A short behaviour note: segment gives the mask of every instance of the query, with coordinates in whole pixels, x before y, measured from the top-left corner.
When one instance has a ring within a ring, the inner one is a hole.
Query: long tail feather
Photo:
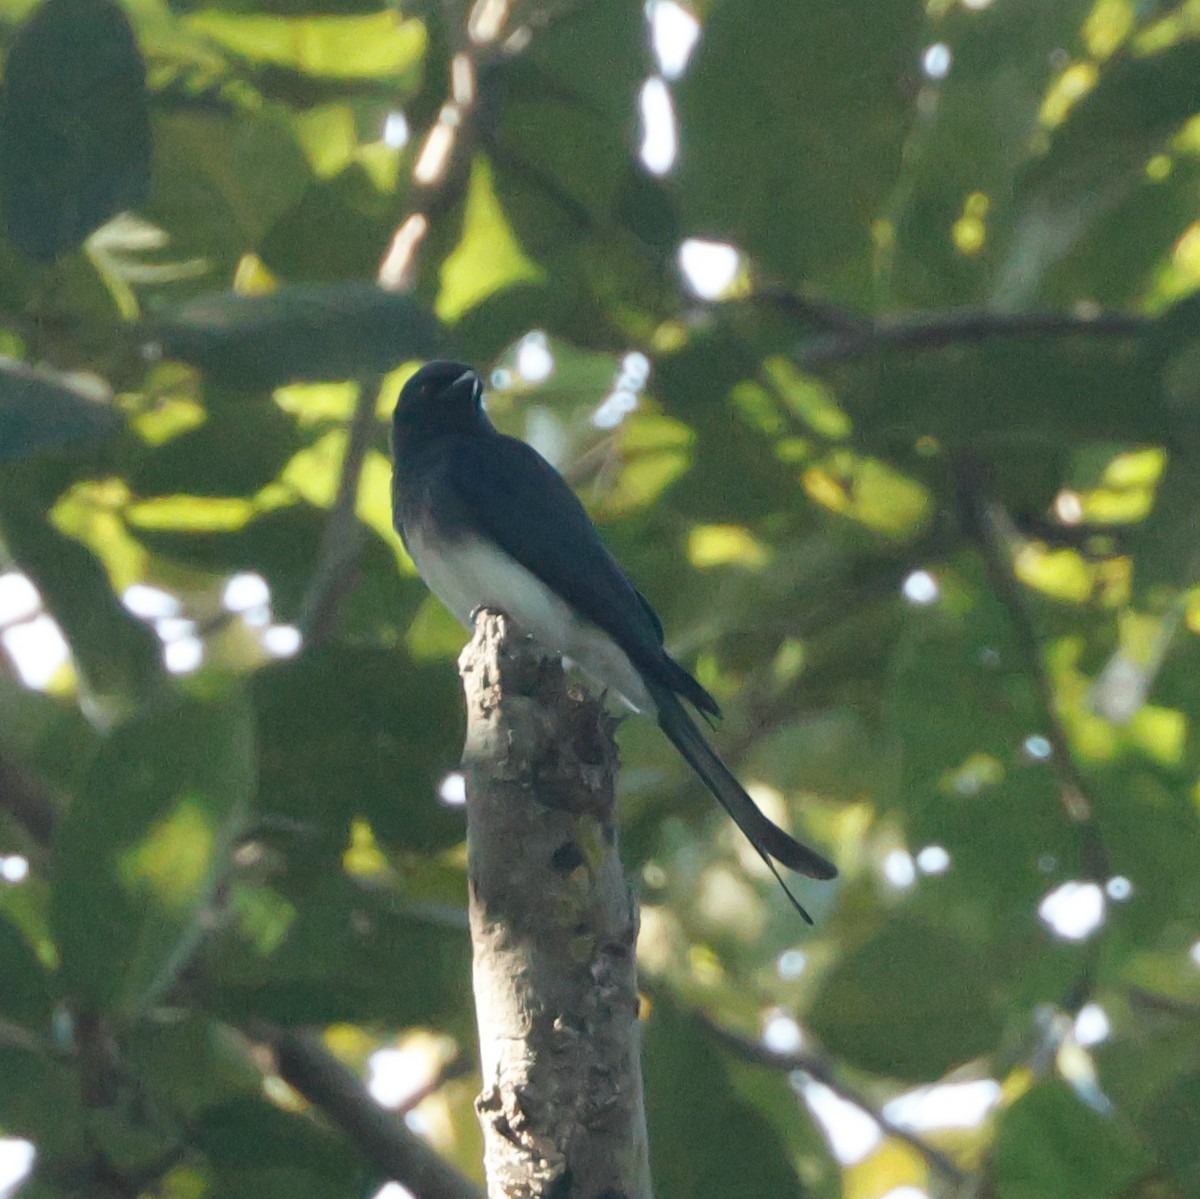
[[[724,808],[769,867],[794,906],[807,921],[811,920],[780,875],[775,863],[801,874],[818,879],[831,879],[837,875],[837,868],[824,857],[802,844],[774,823],[763,813],[709,745],[698,727],[677,697],[664,688],[651,687],[658,712],[658,721],[662,730]]]

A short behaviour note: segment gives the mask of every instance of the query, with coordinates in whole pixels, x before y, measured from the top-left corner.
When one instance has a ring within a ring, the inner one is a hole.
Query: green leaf
[[[204,424],[154,447],[129,437],[123,447],[123,476],[135,496],[177,495],[251,497],[277,477],[292,457],[304,444],[293,420],[265,395],[236,395],[231,403],[215,402],[211,394],[206,397],[210,410]]]
[[[1127,1186],[1148,1166],[1144,1154],[1118,1119],[1099,1115],[1081,1102],[1064,1083],[1053,1081],[1038,1085],[1001,1114],[994,1154],[994,1175],[998,1199],[1101,1199],[1126,1193]]]
[[[909,609],[891,651],[883,697],[885,728],[899,746],[901,757],[896,801],[904,817],[911,845],[938,844],[950,851],[957,875],[986,890],[987,904],[1009,913],[1028,912],[1049,882],[1037,864],[1046,853],[1066,862],[1072,859],[1075,833],[1064,815],[1051,766],[1023,759],[1021,748],[1027,736],[1043,728],[1043,719],[1007,614],[986,590],[959,602]],[[957,588],[960,580],[947,574],[942,585]]]
[[[665,1196],[687,1196],[693,1199],[787,1199],[805,1194],[786,1149],[767,1120],[745,1102],[732,1085],[723,1059],[698,1021],[682,1012],[666,994],[656,996],[646,1029],[645,1052],[646,1109],[652,1148],[651,1161],[656,1191]]]
[[[52,1006],[46,973],[33,949],[15,926],[0,915],[0,979],[4,980],[0,992],[0,1019],[8,1020],[44,1035],[48,1032]]]
[[[80,1080],[76,1072],[62,1062],[11,1044],[0,1043],[0,1077],[5,1081],[0,1088],[0,1127],[5,1135],[25,1137],[35,1142],[42,1165],[46,1166],[84,1153],[86,1121],[81,1095]]]
[[[197,299],[156,319],[147,329],[148,337],[160,344],[167,355],[190,362],[224,383],[245,388],[267,388],[302,380],[333,381],[387,372],[407,360],[432,355],[441,340],[437,322],[425,308],[411,298],[382,290],[365,283],[290,286],[268,296],[213,295]]]
[[[629,172],[640,170],[635,157],[638,89],[649,72],[644,16],[637,0],[599,0],[566,12],[530,45],[528,52],[505,64],[489,82],[503,99],[498,125],[488,144],[496,195],[512,237],[550,283],[537,324],[587,345],[613,340],[607,329],[611,316],[595,300],[596,284],[607,275],[625,275],[614,267],[616,262],[639,264],[620,238],[619,222],[625,215]],[[604,62],[603,72],[579,68],[585,62]]]
[[[485,157],[475,158],[467,191],[461,241],[442,264],[437,312],[444,319],[453,322],[495,293],[514,286],[540,282],[545,275],[524,253],[515,239],[495,194],[491,167]]]
[[[0,677],[0,755],[23,774],[27,766],[32,774],[49,784],[52,790],[65,794],[73,794],[81,782],[98,740],[96,730],[85,718],[74,698],[55,697],[27,688],[14,679]]]
[[[130,1012],[162,997],[190,956],[224,869],[231,837],[240,825],[253,792],[255,768],[252,724],[247,704],[235,695],[228,699],[204,701],[181,697],[162,697],[153,709],[124,722],[102,744],[84,789],[63,820],[56,841],[56,882],[50,916],[61,954],[64,985],[73,996],[104,1008]]]
[[[66,378],[45,370],[34,370],[14,362],[0,361],[0,465],[26,460],[47,451],[93,447],[107,440],[120,425],[120,420],[112,407],[73,387]]]
[[[234,1023],[260,1017],[291,1026],[363,1021],[395,1027],[463,1021],[469,997],[463,988],[469,967],[470,948],[462,909],[419,909],[387,894],[383,888],[369,888],[344,875],[336,858],[292,862],[288,880],[291,919],[279,944],[273,936],[257,943],[251,925],[238,929],[207,955],[204,972],[208,1006]],[[238,907],[243,916],[253,913],[256,896],[251,892]]]
[[[282,1110],[260,1096],[236,1099],[207,1111],[198,1125],[197,1141],[218,1175],[218,1195],[239,1196],[260,1196],[264,1199],[285,1199],[289,1196],[338,1199],[371,1194],[371,1182],[379,1182],[374,1173],[339,1135],[302,1114]]]
[[[10,241],[34,260],[49,261],[80,246],[88,235],[113,215],[142,201],[150,186],[151,133],[146,108],[145,71],[133,34],[120,7],[109,0],[46,0],[20,32],[7,61],[0,132],[0,196]]]
[[[337,644],[319,647],[296,660],[275,664],[256,675],[253,692],[262,735],[260,805],[265,812],[312,827],[319,840],[331,839],[338,848],[344,847],[350,818],[365,814],[384,843],[424,852],[459,842],[463,834],[461,814],[438,803],[435,790],[442,774],[456,766],[461,752],[461,700],[455,672],[448,662],[417,665],[391,650]]]
[[[1048,86],[1061,70],[1062,49],[1075,45],[1080,25],[1095,6],[1092,0],[1060,0],[1050,5],[1037,0],[1007,0],[1002,4],[943,6],[928,38],[947,46],[952,57],[947,77],[924,84],[925,120],[918,122],[911,137],[901,183],[892,197],[885,217],[895,225],[895,243],[885,283],[884,303],[944,308],[952,304],[978,302],[988,294],[996,264],[1011,233],[1013,179],[1037,153],[1044,131],[1039,118]],[[982,242],[956,241],[956,224],[966,215],[964,223]],[[1118,250],[1112,240],[1105,249]]]
[[[988,990],[989,972],[986,959],[958,937],[899,918],[889,922],[864,944],[841,958],[826,977],[807,1018],[813,1030],[829,1050],[860,1068],[906,1080],[931,1081],[993,1047],[1002,1023]]]
[[[1146,161],[1165,145],[1169,137],[1200,109],[1200,40],[1190,37],[1155,53],[1138,53],[1127,48],[1117,52],[1105,66],[1097,85],[1071,108],[1063,124],[1056,129],[1045,156],[1035,163],[1021,182],[1017,200],[1019,218],[994,294],[1000,303],[1012,308],[1028,302],[1047,270],[1084,236],[1093,222],[1143,181]]]
[[[170,235],[172,256],[204,260],[218,272],[231,271],[244,252],[257,249],[274,225],[300,201],[313,180],[309,163],[286,114],[274,107],[229,111],[216,105],[195,105],[169,109],[155,118],[157,183],[149,202],[139,211]]]
[[[238,14],[208,10],[184,18],[185,28],[212,39],[230,51],[249,60],[285,67],[309,76],[351,78],[387,78],[414,73],[424,57],[426,38],[424,26],[418,19],[404,20],[391,10],[366,15],[293,17],[254,13]]]
[[[257,1095],[262,1085],[262,1072],[252,1058],[252,1047],[241,1033],[201,1013],[179,1010],[170,1021],[147,1021],[123,1046],[124,1059],[148,1089],[176,1115],[192,1120],[207,1109],[229,1102],[237,1097]]]
[[[1139,1123],[1160,1164],[1166,1168],[1188,1199],[1200,1197],[1200,1072],[1193,1072],[1177,1079],[1157,1095],[1140,1118]]]
[[[825,274],[837,277],[863,275],[871,246],[871,225],[894,182],[912,109],[907,80],[919,69],[923,6],[911,0],[858,0],[836,4],[799,4],[791,0],[724,0],[712,9],[692,65],[678,89],[679,115],[684,134],[677,176],[684,223],[692,235],[734,241],[776,276],[795,282]]]
[[[1132,532],[1137,551],[1135,562],[1136,577],[1140,594],[1152,603],[1154,596],[1164,594],[1164,588],[1186,588],[1195,584],[1200,577],[1200,544],[1197,540],[1193,514],[1200,511],[1200,458],[1190,444],[1185,443],[1171,450],[1164,475],[1158,487],[1155,504],[1147,520]]]
[[[568,96],[616,127],[618,133],[632,134],[636,127],[636,98],[640,86],[650,68],[643,9],[637,0],[596,0],[586,5],[567,9],[531,43],[525,62],[544,82],[546,99]],[[581,63],[605,63],[605,70],[581,69]]]
[[[862,434],[881,445],[928,435],[950,446],[983,449],[1009,446],[1029,452],[1043,446],[1057,453],[1067,443],[1099,441],[1145,443],[1167,437],[1173,418],[1162,384],[1157,351],[1148,338],[1131,333],[1126,337],[1098,336],[1083,328],[1069,336],[1041,337],[995,336],[921,345],[919,337],[908,347],[881,346],[879,352],[848,355],[844,362],[813,363],[813,370],[828,382]],[[825,353],[818,340],[801,347],[801,358]],[[1027,512],[1051,497],[1035,497],[1021,506]]]
[[[382,192],[362,165],[356,162],[332,177],[310,181],[299,200],[262,237],[260,252],[265,262],[281,277],[316,282],[340,282],[350,279],[367,279],[375,275],[383,251],[396,231],[395,197]],[[338,237],[328,236],[331,229],[339,230]]]

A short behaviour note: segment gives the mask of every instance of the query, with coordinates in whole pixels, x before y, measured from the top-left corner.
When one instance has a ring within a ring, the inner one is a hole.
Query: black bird
[[[837,868],[768,819],[711,748],[680,698],[708,717],[721,714],[713,697],[666,652],[661,620],[604,547],[586,511],[564,480],[530,445],[499,433],[484,414],[482,381],[477,371],[461,363],[437,361],[420,368],[402,388],[393,421],[393,510],[396,527],[426,584],[468,629],[478,608],[502,611],[543,646],[571,659],[595,680],[617,692],[635,711],[655,714],[661,728],[758,851],[805,920],[810,919],[781,878],[774,862],[819,880],[835,877]]]

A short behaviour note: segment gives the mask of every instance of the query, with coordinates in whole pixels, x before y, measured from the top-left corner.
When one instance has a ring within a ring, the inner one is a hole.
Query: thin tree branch
[[[1141,987],[1132,986],[1127,989],[1126,994],[1130,1006],[1147,1011],[1160,1013],[1184,1020],[1200,1022],[1200,1003],[1192,1002],[1161,994]]]
[[[1013,525],[1004,509],[982,491],[981,464],[965,456],[957,463],[960,506],[966,532],[979,550],[995,594],[1006,609],[1015,640],[1036,693],[1051,750],[1049,764],[1057,780],[1063,810],[1070,821],[1080,829],[1084,865],[1094,879],[1103,881],[1112,875],[1109,856],[1094,820],[1094,809],[1083,774],[1074,759],[1070,739],[1059,712],[1056,693],[1042,653],[1040,639],[1020,583],[1013,569],[1009,531]]]
[[[336,495],[323,533],[316,566],[297,619],[297,625],[307,644],[317,643],[324,639],[332,627],[342,600],[352,584],[362,545],[364,533],[356,514],[356,506],[363,465],[377,431],[376,406],[382,382],[377,376],[360,380],[355,408],[349,427],[347,443]]]
[[[837,1076],[829,1059],[823,1055],[803,1052],[785,1053],[769,1049],[757,1040],[722,1025],[702,1011],[696,1011],[697,1018],[718,1042],[744,1061],[773,1070],[787,1072],[800,1071],[826,1086],[839,1097],[855,1106],[872,1118],[886,1135],[907,1144],[927,1160],[931,1167],[956,1186],[962,1186],[970,1176],[944,1153],[910,1130],[888,1118],[879,1108]]]
[[[418,1107],[426,1099],[437,1093],[450,1081],[468,1076],[476,1069],[476,1065],[465,1056],[458,1055],[448,1062],[424,1085],[405,1097],[404,1101],[393,1108],[397,1115],[403,1117]]]
[[[446,22],[454,36],[448,71],[449,91],[434,122],[425,133],[413,161],[411,192],[406,214],[398,226],[377,271],[377,283],[386,290],[404,292],[411,290],[416,280],[419,254],[434,220],[452,208],[463,197],[469,177],[469,165],[477,128],[480,102],[481,68],[487,65],[489,42],[500,34],[503,22],[485,39],[482,34],[470,37],[464,12],[455,5],[447,5]]]
[[[258,1021],[249,1034],[268,1043],[275,1053],[280,1075],[346,1135],[362,1153],[384,1173],[423,1199],[484,1199],[477,1185],[445,1160],[392,1113],[376,1104],[358,1078],[325,1048],[316,1034],[286,1030]]]
[[[58,805],[47,788],[3,756],[0,751],[0,810],[7,811],[37,845],[45,848],[52,840],[59,816]]]
[[[1052,312],[1004,313],[973,309],[928,312],[883,318],[803,340],[797,352],[801,365],[811,368],[851,360],[886,350],[905,349],[934,349],[954,345],[1012,338],[1060,338],[1074,336],[1125,339],[1141,336],[1153,327],[1153,319],[1125,313],[1103,313],[1091,316]]]
[[[771,282],[756,282],[747,302],[772,307],[788,317],[810,325],[821,332],[814,335],[814,340],[822,340],[826,337],[854,339],[873,334],[877,325],[866,315]]]

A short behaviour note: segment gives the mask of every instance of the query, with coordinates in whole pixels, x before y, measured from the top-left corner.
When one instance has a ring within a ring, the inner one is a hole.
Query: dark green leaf
[[[0,980],[4,981],[0,989],[0,1018],[8,1020],[44,1035],[48,1032],[52,1007],[46,974],[33,949],[16,927],[0,915]]]
[[[1062,1083],[1055,1080],[1035,1087],[1002,1114],[993,1158],[997,1199],[1100,1199],[1125,1194],[1127,1185],[1147,1167],[1144,1154],[1118,1119],[1101,1115],[1086,1106]]]
[[[0,755],[6,768],[31,781],[47,794],[47,812],[39,824],[52,825],[56,811],[55,794],[73,794],[82,780],[98,739],[96,731],[87,721],[75,702],[31,690],[15,680],[0,677]]]
[[[217,103],[199,102],[155,113],[157,184],[142,214],[169,233],[172,256],[183,259],[194,258],[218,272],[232,271],[243,253],[257,249],[274,225],[300,201],[313,180],[310,168],[287,114],[272,106],[239,109]]]
[[[987,961],[964,941],[945,933],[913,923],[903,917],[889,922],[863,946],[846,954],[827,976],[807,1019],[828,1049],[864,1069],[911,1081],[930,1081],[993,1047],[1000,1027],[1000,1016],[989,993]]]
[[[44,1165],[83,1154],[86,1130],[85,1113],[80,1092],[80,1078],[70,1067],[47,1056],[5,1043],[0,1045],[0,1125],[5,1135],[24,1137],[34,1141]]]
[[[879,353],[856,353],[842,363],[813,365],[835,390],[840,403],[874,442],[910,442],[926,434],[951,446],[978,449],[1001,446],[1022,447],[1027,454],[1040,445],[1053,449],[1071,441],[1148,442],[1165,438],[1171,426],[1171,412],[1162,387],[1158,359],[1145,337],[1100,337],[1084,328],[1071,337],[987,337],[921,345],[918,337],[910,347],[882,347]],[[814,342],[800,354],[824,355],[820,342]]]
[[[246,703],[236,696],[216,702],[163,695],[153,709],[120,725],[101,746],[84,789],[63,820],[56,841],[56,882],[50,915],[62,957],[64,985],[72,995],[99,1006],[128,1012],[164,995],[193,948],[223,872],[231,838],[244,818],[254,787],[255,768],[252,723]]]
[[[1062,0],[1050,5],[1037,0],[1007,0],[1002,4],[943,7],[928,36],[949,49],[950,63],[946,78],[923,84],[924,121],[918,123],[911,139],[903,188],[898,188],[887,216],[895,222],[895,243],[884,291],[892,302],[924,307],[976,302],[985,299],[1014,218],[1012,199],[1013,179],[1037,153],[1044,134],[1040,116],[1046,93],[1061,70],[1063,51],[1075,45],[1080,25],[1094,6],[1091,0]],[[955,228],[971,198],[975,196],[976,233],[985,239],[978,245],[956,245]],[[1104,249],[1120,252],[1113,239]]]
[[[470,952],[462,910],[425,912],[347,878],[336,858],[321,862],[319,868],[291,872],[289,901],[295,913],[280,945],[252,944],[249,926],[213,949],[206,962],[206,990],[211,1008],[233,1021],[264,1017],[290,1026],[362,1021],[398,1026],[460,1022]],[[256,899],[251,893],[239,907],[243,914],[252,913]]]
[[[128,22],[119,6],[109,0],[46,0],[22,30],[7,60],[0,131],[0,187],[9,239],[30,258],[48,261],[74,249],[113,214],[137,204],[147,193],[150,182],[151,136],[146,105],[144,66]]]
[[[119,427],[120,421],[113,408],[70,387],[65,381],[47,372],[35,371],[16,363],[0,362],[0,465],[28,459],[41,452],[74,448],[86,448],[104,441]]]
[[[274,479],[304,443],[293,420],[265,395],[248,396],[240,393],[230,403],[210,403],[210,412],[204,424],[153,448],[131,438],[124,448],[124,476],[134,495],[252,496]]]
[[[260,252],[271,269],[288,278],[327,283],[372,277],[379,266],[381,251],[395,232],[394,197],[380,193],[367,171],[356,163],[329,179],[316,180],[304,189],[302,196],[264,235]],[[431,233],[436,237],[443,229],[439,224]],[[337,237],[329,236],[331,228],[340,231]]]
[[[946,847],[965,879],[987,880],[989,904],[1014,913],[1032,904],[1048,883],[1037,864],[1044,854],[1071,861],[1074,834],[1063,813],[1051,766],[1025,758],[1022,747],[1027,736],[1044,730],[1043,719],[1007,614],[987,594],[978,594],[957,613],[950,604],[909,610],[893,646],[884,695],[885,728],[896,738],[901,755],[897,795],[914,845],[933,843]]]
[[[1139,1121],[1159,1161],[1169,1172],[1188,1199],[1200,1197],[1200,1073],[1190,1073],[1179,1078],[1157,1095]]]
[[[123,1047],[124,1058],[150,1093],[179,1117],[191,1120],[207,1109],[226,1104],[236,1097],[257,1095],[262,1085],[262,1072],[251,1056],[253,1050],[243,1035],[228,1026],[199,1013],[178,1011],[170,1021],[146,1021]]]
[[[339,1138],[304,1115],[280,1110],[261,1097],[246,1097],[213,1108],[205,1114],[199,1129],[199,1140],[210,1160],[222,1175],[262,1178],[264,1189],[244,1192],[273,1196],[287,1194],[271,1184],[271,1174],[288,1176],[300,1195],[317,1194],[312,1188],[320,1178],[325,1188],[354,1181],[363,1188],[370,1175]],[[319,1193],[340,1195],[366,1192],[322,1189]]]
[[[910,0],[864,0],[835,4],[798,4],[791,0],[725,0],[713,7],[693,64],[677,92],[684,136],[677,177],[685,225],[693,235],[735,241],[772,273],[794,283],[824,275],[852,277],[864,274],[873,222],[895,179],[920,64],[923,6]]]
[[[318,842],[332,838],[335,845],[344,845],[349,820],[356,815],[367,816],[384,843],[425,851],[458,842],[463,834],[461,815],[438,802],[435,790],[442,774],[456,765],[461,749],[461,703],[457,681],[450,663],[415,664],[397,652],[338,644],[323,646],[293,661],[268,667],[256,676],[253,692],[262,736],[259,804],[265,814],[309,826]]]
[[[1106,64],[1099,81],[1072,109],[1056,132],[1044,157],[1034,164],[1019,186],[1016,231],[996,288],[999,298],[1011,307],[1027,302],[1045,272],[1087,232],[1092,222],[1119,202],[1142,179],[1146,161],[1165,145],[1171,134],[1200,109],[1200,41],[1190,37],[1153,54],[1122,49]]]
[[[193,363],[222,382],[245,388],[268,388],[300,380],[339,380],[383,373],[410,359],[433,355],[440,341],[437,323],[428,311],[409,297],[387,292],[366,283],[291,286],[268,296],[257,297],[220,294],[198,299],[158,318],[146,332],[168,355]]]
[[[646,1031],[645,1056],[646,1104],[653,1149],[651,1157],[656,1191],[665,1196],[688,1196],[697,1199],[777,1199],[800,1198],[804,1192],[786,1150],[768,1122],[735,1092],[721,1056],[698,1021],[681,1012],[667,995],[657,996]]]

